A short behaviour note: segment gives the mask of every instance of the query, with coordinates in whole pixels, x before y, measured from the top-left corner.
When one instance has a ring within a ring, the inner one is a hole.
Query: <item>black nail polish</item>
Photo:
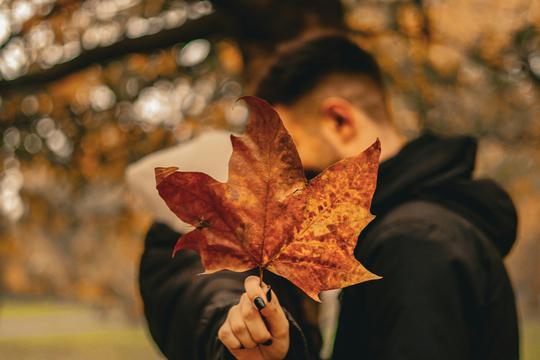
[[[262,345],[267,346],[273,345],[271,344],[273,343],[272,339],[270,339],[262,343]]]
[[[266,305],[264,301],[261,297],[257,296],[254,300],[254,303],[257,308],[259,311],[263,309]]]
[[[270,287],[267,291],[266,296],[268,302],[271,302],[272,296],[272,292]]]

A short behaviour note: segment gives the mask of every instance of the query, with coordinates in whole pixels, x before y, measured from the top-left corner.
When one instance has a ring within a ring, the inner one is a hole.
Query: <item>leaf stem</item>
[[[263,267],[261,266],[257,267],[259,268],[259,272],[260,284],[259,283],[260,287],[262,287],[263,277]]]

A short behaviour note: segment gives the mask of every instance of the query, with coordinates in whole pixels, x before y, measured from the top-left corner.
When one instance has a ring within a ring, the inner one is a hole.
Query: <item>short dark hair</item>
[[[277,54],[275,59],[257,85],[255,95],[266,100],[271,104],[291,105],[315,88],[325,76],[332,74],[342,74],[361,75],[370,79],[383,91],[384,85],[380,69],[374,57],[346,36],[339,34],[332,34],[319,36],[302,42]]]

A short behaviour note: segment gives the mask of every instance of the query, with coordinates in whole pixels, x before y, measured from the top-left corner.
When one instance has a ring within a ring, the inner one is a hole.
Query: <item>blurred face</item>
[[[277,105],[275,108],[294,141],[305,169],[311,172],[317,173],[343,158],[356,155],[368,147],[378,138],[384,137],[387,126],[381,125],[387,123],[386,118],[380,119],[386,114],[384,99],[379,91],[374,91],[372,87],[360,88],[355,82],[355,92],[361,91],[363,107],[352,103],[344,97],[328,95],[339,91],[319,91],[315,94],[308,96],[289,106]],[[366,107],[373,114],[377,114],[377,109],[380,108],[381,118],[374,119],[365,112]]]
[[[353,77],[346,75],[337,74],[329,76],[313,91],[291,105],[277,105],[275,108],[294,141],[305,169],[312,174],[317,173],[336,162],[346,157],[357,155],[369,146],[378,138],[385,144],[382,150],[381,159],[387,155],[385,151],[392,148],[392,141],[388,141],[389,136],[394,130],[390,124],[383,93],[373,82],[362,77]]]
[[[309,113],[302,115],[298,114],[287,107],[276,106],[276,109],[281,117],[286,128],[291,135],[295,143],[303,165],[305,169],[315,172],[319,172],[340,159],[339,153],[330,143],[326,142],[320,122],[319,117]]]

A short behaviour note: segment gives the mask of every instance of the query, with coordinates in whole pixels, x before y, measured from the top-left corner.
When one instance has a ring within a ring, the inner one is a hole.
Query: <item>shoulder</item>
[[[459,215],[435,203],[420,201],[416,201],[399,206],[379,219],[359,241],[355,253],[356,258],[371,271],[385,279],[371,287],[381,287],[382,291],[397,292],[401,300],[404,294],[425,294],[439,291],[444,292],[460,283],[480,283],[483,272],[480,261],[483,251],[472,233],[468,233],[466,220],[462,220]]]
[[[460,259],[471,260],[478,255],[482,243],[479,231],[474,225],[461,215],[438,204],[428,201],[411,201],[398,206],[386,214],[371,227],[362,242],[360,250],[367,256],[382,250],[386,252],[398,252],[402,255],[410,255],[415,258],[420,253],[449,261]]]
[[[448,228],[455,229],[456,224],[459,228],[468,227],[469,222],[461,215],[441,205],[431,201],[419,200],[415,201],[409,201],[397,206],[384,215],[378,227],[399,229],[399,225],[410,224],[418,228],[427,228],[431,229],[442,228]]]

